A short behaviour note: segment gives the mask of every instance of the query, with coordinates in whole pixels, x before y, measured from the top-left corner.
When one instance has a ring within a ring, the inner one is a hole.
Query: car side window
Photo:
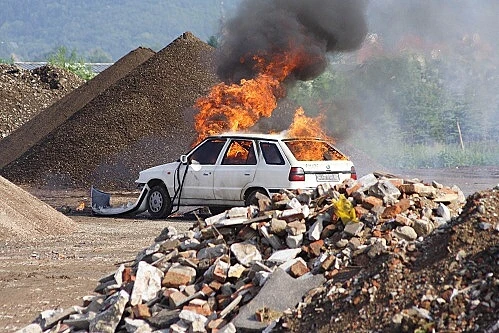
[[[223,165],[256,165],[257,163],[255,152],[252,140],[233,140],[230,144],[225,153],[222,162]]]
[[[206,165],[211,165],[215,164],[220,153],[226,141],[225,139],[214,139],[205,142],[198,147],[189,157],[191,161],[196,160],[199,164]]]
[[[267,142],[261,142],[260,145],[265,162],[269,165],[284,165],[285,163],[283,157],[280,152],[276,144]]]

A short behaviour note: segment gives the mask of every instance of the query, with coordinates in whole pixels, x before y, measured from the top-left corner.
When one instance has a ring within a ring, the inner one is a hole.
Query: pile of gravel
[[[192,107],[198,97],[205,95],[214,84],[218,83],[213,62],[214,49],[191,34],[187,32],[98,94],[42,139],[26,151],[18,158],[6,165],[0,170],[0,174],[15,183],[38,186],[46,185],[56,187],[88,188],[91,184],[107,190],[133,188],[138,171],[147,167],[177,159],[179,155],[187,151],[194,139],[193,116],[195,111]],[[88,83],[98,79],[102,73]],[[36,121],[44,122],[43,118]]]
[[[0,238],[5,239],[29,239],[40,238],[49,235],[56,235],[67,234],[75,231],[76,227],[76,223],[70,218],[64,215],[19,187],[0,176]]]
[[[40,111],[49,106],[84,83],[84,80],[72,73],[56,67],[48,66],[44,66],[31,70],[25,70],[14,65],[0,64],[0,139],[4,138],[22,125]]]
[[[36,114],[21,116],[13,109],[6,109],[9,118],[23,125],[0,141],[0,169],[18,158],[34,145],[42,140],[51,132],[66,121],[89,102],[137,66],[155,54],[151,49],[139,48],[131,52],[87,83],[81,85]],[[13,104],[17,99],[22,100],[24,104],[29,105],[32,110],[44,106],[39,104],[35,94],[31,94],[31,90],[36,89],[37,82],[32,80],[24,85],[18,76],[17,81],[13,79],[11,83],[15,86],[27,86],[19,95],[13,95],[6,99],[7,104]],[[62,81],[67,82],[66,78],[52,74],[43,77],[51,77],[50,81],[44,79],[54,87]],[[32,70],[34,73],[47,72],[46,66]],[[50,72],[63,73],[60,69],[55,69]],[[60,81],[55,81],[54,77],[60,77]]]

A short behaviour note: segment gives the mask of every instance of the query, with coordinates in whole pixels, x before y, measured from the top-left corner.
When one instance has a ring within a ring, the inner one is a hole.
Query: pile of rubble
[[[125,331],[200,332],[216,332],[294,330],[297,326],[293,318],[304,323],[325,311],[316,305],[310,313],[304,307],[319,295],[323,306],[326,299],[342,296],[341,302],[328,305],[340,309],[370,303],[383,288],[380,283],[382,273],[373,273],[386,267],[402,281],[406,273],[399,264],[418,261],[410,257],[434,235],[446,235],[467,202],[459,188],[444,186],[435,182],[430,185],[416,180],[406,180],[376,173],[367,175],[357,180],[349,180],[333,187],[321,185],[314,191],[281,191],[270,199],[264,196],[259,197],[259,206],[237,207],[217,215],[198,220],[188,232],[181,234],[172,228],[166,228],[150,247],[142,251],[130,265],[121,265],[116,272],[102,279],[96,290],[101,295],[85,297],[83,307],[76,306],[63,310],[44,311],[29,328],[33,331],[48,330],[62,332],[69,329],[105,332]],[[447,296],[427,295],[427,304],[442,304],[463,296],[462,292],[450,289]],[[430,322],[433,308],[414,305],[411,313]],[[399,289],[399,295],[392,293],[383,297],[390,297],[393,308],[383,309],[383,313],[399,314],[397,298],[405,292]],[[396,331],[400,331],[409,314],[401,315],[388,324]],[[497,236],[499,225],[496,220],[493,224],[481,223],[480,228]],[[497,276],[486,273],[484,277],[491,290],[499,284]],[[499,292],[487,293],[489,307],[496,308]],[[435,258],[445,255],[445,250],[435,244]],[[361,280],[360,267],[371,268]],[[335,319],[330,308],[327,320]],[[357,309],[357,317],[367,316]]]

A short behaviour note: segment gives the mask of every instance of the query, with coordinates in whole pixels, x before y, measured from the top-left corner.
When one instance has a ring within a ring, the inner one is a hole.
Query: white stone
[[[104,311],[100,313],[90,322],[89,329],[90,332],[94,332],[111,333],[115,332],[116,328],[121,320],[123,313],[128,302],[130,297],[126,291],[122,290],[120,292],[110,297],[106,301],[111,302],[111,305]]]
[[[393,232],[396,237],[400,239],[408,240],[409,241],[416,240],[418,236],[416,232],[412,227],[408,226],[398,226]]]
[[[245,271],[246,267],[238,263],[238,264],[233,265],[229,268],[228,275],[229,278],[233,277],[239,279],[243,273]]]
[[[323,230],[323,217],[321,216],[319,216],[316,221],[310,228],[308,232],[308,239],[314,241],[316,241],[320,239],[321,234]]]
[[[262,260],[262,256],[257,247],[250,243],[245,242],[243,243],[235,243],[230,246],[230,249],[240,264],[245,265],[243,266],[249,267],[253,262]]]
[[[143,261],[138,263],[138,268],[134,285],[131,295],[131,302],[130,302],[132,306],[154,299],[157,295],[158,291],[161,290],[161,284],[164,273],[157,268]]]
[[[437,215],[441,217],[446,221],[444,222],[449,222],[451,219],[451,214],[449,208],[445,205],[446,204],[440,203],[437,209]]]
[[[286,243],[288,247],[292,249],[297,248],[301,246],[303,241],[303,234],[298,234],[300,235],[288,235],[286,238]]]
[[[125,318],[125,328],[127,332],[134,333],[146,333],[154,331],[152,329],[147,322],[141,319],[137,319]]]
[[[208,320],[207,317],[204,316],[193,311],[187,310],[182,310],[179,314],[179,318],[187,322],[191,323],[195,321],[199,321],[205,324],[206,324]]]
[[[302,251],[301,248],[292,248],[294,249],[290,249],[280,250],[275,252],[266,260],[269,262],[275,263],[277,264],[281,264],[288,261],[293,259]]]

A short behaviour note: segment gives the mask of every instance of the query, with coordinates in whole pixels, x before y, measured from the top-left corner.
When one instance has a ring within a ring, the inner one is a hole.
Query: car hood
[[[140,171],[138,179],[134,182],[139,183],[147,183],[151,179],[163,179],[167,177],[175,171],[178,167],[181,162],[177,161],[173,162],[156,166]]]

